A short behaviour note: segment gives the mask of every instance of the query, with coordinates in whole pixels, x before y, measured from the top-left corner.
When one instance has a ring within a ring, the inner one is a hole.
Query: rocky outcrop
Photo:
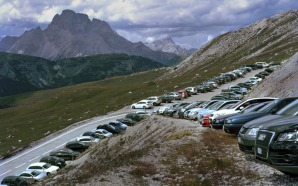
[[[22,54],[40,57],[52,60],[75,57],[86,56],[101,54],[121,53],[140,56],[152,59],[163,64],[170,65],[179,62],[180,58],[174,54],[151,50],[151,49],[143,44],[137,43],[133,43],[118,34],[111,28],[107,22],[96,19],[90,20],[87,15],[78,13],[71,10],[64,10],[61,15],[55,15],[51,23],[49,24],[47,29],[43,30],[39,27],[26,32],[19,37],[12,37],[8,36],[3,38],[0,43],[0,51]]]
[[[197,50],[195,49],[188,49],[190,50],[185,49],[174,43],[175,42],[171,39],[173,38],[163,38],[165,39],[158,40],[151,42],[144,43],[153,50],[157,51],[161,51],[171,53],[176,54],[180,56],[189,56]]]

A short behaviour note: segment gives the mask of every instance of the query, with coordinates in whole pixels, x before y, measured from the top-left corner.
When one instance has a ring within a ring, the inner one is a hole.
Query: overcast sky
[[[90,19],[95,18],[108,22],[114,30],[127,39],[133,42],[143,41],[144,42],[166,37],[171,37],[176,43],[185,48],[189,48],[193,47],[198,48],[211,39],[225,32],[235,30],[261,19],[275,15],[289,10],[298,9],[298,0],[0,0],[0,38],[7,35],[14,36],[19,36],[25,31],[40,26],[44,30],[51,21],[55,14],[61,14],[62,10],[67,9],[71,9],[78,13],[84,13],[88,15]]]

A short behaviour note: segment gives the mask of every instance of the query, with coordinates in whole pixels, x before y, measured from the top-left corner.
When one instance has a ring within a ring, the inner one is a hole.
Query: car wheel
[[[154,106],[158,105],[154,102],[153,105]]]
[[[47,172],[47,176],[50,176],[52,174],[49,172]]]
[[[144,109],[146,109],[145,105],[143,108]]]
[[[135,106],[132,106],[132,109],[135,109]]]

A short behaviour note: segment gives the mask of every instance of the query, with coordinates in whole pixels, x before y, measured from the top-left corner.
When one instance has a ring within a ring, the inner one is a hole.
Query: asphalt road
[[[7,176],[12,175],[17,175],[23,171],[32,163],[38,162],[41,157],[48,155],[50,151],[60,148],[64,147],[66,143],[83,134],[83,132],[91,130],[96,128],[100,124],[104,124],[109,122],[114,121],[118,118],[124,117],[127,113],[135,111],[128,106],[120,110],[109,114],[105,116],[96,117],[88,120],[77,123],[61,132],[54,135],[49,138],[43,139],[38,143],[34,146],[26,149],[19,153],[7,159],[0,161],[0,180]],[[259,69],[246,74],[244,78],[239,78],[232,82],[223,85],[217,89],[212,92],[195,95],[182,101],[191,102],[202,100],[210,100],[211,97],[219,93],[220,93],[221,89],[226,89],[230,86],[242,82],[247,81],[251,77],[263,70]],[[152,112],[160,107],[155,107],[153,111],[153,109],[146,110],[149,112]]]

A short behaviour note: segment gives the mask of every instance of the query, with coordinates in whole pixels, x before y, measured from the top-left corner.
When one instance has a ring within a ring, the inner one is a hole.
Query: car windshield
[[[37,171],[34,171],[31,173],[34,177],[39,175],[41,173]]]
[[[51,165],[47,163],[48,164],[43,165],[43,168],[47,169],[51,167]]]
[[[262,112],[267,112],[273,109],[276,105],[276,103],[277,103],[281,100],[278,99],[273,101],[272,101],[264,106],[257,111]]]
[[[241,113],[245,113],[250,112],[257,111],[262,108],[269,103],[271,102],[264,102],[262,103],[256,103],[248,105],[248,106],[241,111]]]
[[[285,107],[276,113],[278,115],[292,115],[297,116],[298,114],[298,100],[295,100],[295,101]]]
[[[220,101],[218,102],[217,102],[209,107],[208,109],[211,110],[215,110],[222,105],[222,102]]]

